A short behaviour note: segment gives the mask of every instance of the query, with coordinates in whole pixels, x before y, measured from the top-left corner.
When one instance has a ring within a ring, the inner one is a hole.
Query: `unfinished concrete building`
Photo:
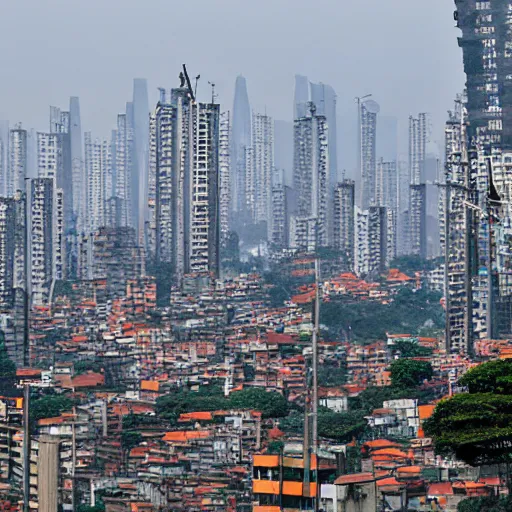
[[[427,218],[426,213],[426,184],[412,184],[410,188],[409,230],[409,234],[410,254],[419,255],[422,259],[426,259],[427,255],[427,237],[426,222]]]
[[[230,111],[220,113],[219,146],[219,183],[220,225],[221,241],[223,242],[227,239],[230,228],[230,217],[232,209],[232,203],[230,173],[231,167],[230,157],[231,141],[231,134]]]
[[[445,128],[446,174],[442,197],[444,201],[441,229],[442,235],[441,242],[445,257],[446,342],[448,351],[456,353],[469,351],[472,340],[472,314],[471,283],[469,257],[469,238],[467,233],[468,219],[468,210],[465,204],[468,198],[469,175],[466,149],[467,141],[465,110],[459,101],[450,116]]]
[[[131,203],[130,205],[131,194],[130,151],[129,127],[128,124],[127,115],[124,113],[118,115],[117,120],[116,140],[115,149],[115,171],[116,169],[115,196],[119,199],[121,210],[121,226],[125,227],[131,225]]]
[[[314,247],[324,247],[329,245],[330,220],[329,163],[328,128],[325,116],[317,116],[314,105],[310,104],[310,112],[308,116],[294,120],[294,187],[296,191],[298,200],[296,218],[297,226],[308,226],[307,240],[315,239]]]
[[[53,178],[38,178],[31,181],[30,231],[31,235],[30,243],[31,253],[30,264],[31,278],[31,291],[33,304],[39,305],[47,303],[50,298],[50,292],[52,284],[55,278],[56,260],[62,253],[62,248],[56,247],[59,240],[56,232],[57,202],[57,192]]]
[[[171,103],[159,102],[154,115],[156,119],[151,124],[151,135],[154,147],[153,153],[156,184],[155,219],[155,261],[172,264],[177,278],[192,272],[219,274],[220,216],[219,183],[219,154],[220,116],[219,105],[198,103],[193,100],[187,88],[179,88],[171,90]]]
[[[1,197],[0,200],[0,309],[10,308],[13,304],[14,296],[14,267],[15,245],[16,211],[14,199]]]
[[[290,231],[289,220],[288,202],[289,188],[284,183],[280,182],[274,184],[272,190],[272,212],[271,233],[270,242],[279,250],[284,249],[288,247],[289,229]]]
[[[355,252],[355,183],[351,180],[345,180],[338,184],[334,192],[334,210],[333,221],[334,247],[344,255],[347,267],[350,271],[354,269]]]

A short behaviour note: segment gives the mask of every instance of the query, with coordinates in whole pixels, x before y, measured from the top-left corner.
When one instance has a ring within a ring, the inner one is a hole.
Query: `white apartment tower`
[[[232,209],[233,200],[231,196],[231,178],[230,174],[231,168],[230,152],[231,146],[231,133],[230,112],[227,111],[220,114],[219,157],[219,163],[220,215],[220,222],[221,240],[226,241],[230,228],[230,216]]]
[[[376,144],[377,122],[378,114],[380,111],[380,106],[374,100],[367,100],[359,103],[359,138],[360,142],[359,153],[359,160],[361,168],[361,208],[365,210],[377,204],[376,175]]]
[[[17,191],[25,191],[25,179],[27,176],[27,168],[28,164],[27,153],[27,131],[18,127],[9,131],[9,174],[7,194],[8,197],[13,197]]]
[[[274,125],[273,120],[270,116],[263,114],[253,113],[252,118],[252,142],[254,162],[255,184],[255,206],[254,217],[255,223],[259,223],[263,222],[267,224],[267,229],[269,233],[272,213],[272,179],[274,164]]]
[[[345,259],[348,269],[354,270],[355,258],[355,183],[351,180],[345,180],[338,184],[334,192],[334,211],[333,222],[334,248],[341,252]]]
[[[92,140],[91,132],[86,132],[84,136],[85,144],[85,165],[87,176],[87,220],[88,232],[94,232],[100,227],[105,226],[106,181],[108,175],[111,167],[110,143],[105,140]]]
[[[297,230],[297,236],[303,236],[307,238],[292,241],[296,247],[311,247],[311,239],[315,240],[314,247],[324,247],[329,245],[330,219],[329,164],[328,129],[326,118],[322,116],[317,116],[313,105],[311,105],[310,115],[294,120],[294,187],[296,191],[298,200],[295,224],[302,228]]]

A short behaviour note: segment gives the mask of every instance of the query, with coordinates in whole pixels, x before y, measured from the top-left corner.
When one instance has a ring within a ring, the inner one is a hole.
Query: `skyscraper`
[[[337,122],[336,99],[336,94],[334,90],[331,86],[323,84],[310,83],[311,96],[311,100],[317,109],[317,113],[326,117],[329,130],[328,136],[329,148],[329,161],[330,189],[333,191],[338,181],[337,170],[338,163],[337,158]]]
[[[467,163],[467,153],[466,112],[459,101],[454,111],[450,113],[445,129],[446,174],[441,196],[442,206],[441,219],[441,246],[445,259],[445,276],[446,344],[449,351],[456,353],[470,351],[472,339],[472,299],[471,295],[470,248],[469,238],[467,230],[469,212],[465,205],[469,197],[469,173]]]
[[[398,174],[396,161],[385,161],[381,158],[378,162],[377,166],[376,187],[376,191],[377,205],[384,206],[396,212],[398,209]]]
[[[9,176],[7,193],[8,197],[13,197],[17,191],[25,191],[25,179],[27,176],[28,161],[27,156],[27,131],[17,126],[15,129],[10,130],[9,141]]]
[[[148,218],[147,204],[148,184],[149,132],[149,106],[147,84],[146,79],[140,78],[135,78],[133,85],[133,124],[134,136],[133,151],[132,200],[133,208],[137,218],[137,230],[140,241],[144,232],[144,226]]]
[[[209,273],[218,277],[220,262],[219,255],[220,233],[219,166],[220,109],[218,104],[196,103],[186,87],[171,90],[171,104],[158,102],[151,125],[151,144],[156,147],[150,151],[155,160],[156,191],[155,224],[155,256],[157,261],[172,264],[177,278],[189,273]]]
[[[15,216],[16,212],[15,207],[15,202],[13,198],[6,198],[0,197],[0,309],[8,308],[12,307],[14,299],[14,268],[15,246],[15,233],[16,223]]]
[[[121,212],[121,226],[132,226],[131,207],[131,172],[130,164],[131,160],[129,143],[130,139],[128,132],[130,130],[127,119],[127,113],[117,115],[117,125],[115,147],[115,195],[119,201]]]
[[[246,190],[245,167],[245,149],[251,145],[251,112],[248,95],[246,81],[243,76],[238,76],[236,80],[233,110],[232,129],[231,171],[232,181],[232,193],[235,200],[233,207],[234,211],[243,214],[245,213],[247,204],[245,190]]]
[[[329,158],[328,129],[326,117],[317,115],[313,105],[309,115],[295,120],[294,141],[294,187],[297,193],[298,201],[295,224],[308,227],[307,240],[315,239],[315,247],[323,247],[329,244],[330,221],[331,209],[329,189]],[[313,232],[310,230],[314,226]],[[305,244],[295,244],[300,246]]]
[[[334,216],[333,220],[334,248],[341,252],[344,256],[348,269],[353,270],[355,261],[355,187],[354,181],[350,180],[345,180],[338,184],[334,193]]]
[[[51,178],[38,178],[31,181],[30,231],[31,235],[30,242],[30,253],[31,291],[33,304],[39,305],[47,303],[50,299],[52,288],[55,280],[63,278],[62,266],[63,260],[63,252],[61,231],[61,221],[58,217],[62,215],[59,198],[60,193],[55,187],[55,181]]]
[[[376,141],[377,117],[381,107],[373,100],[366,100],[359,103],[360,156],[361,172],[361,207],[364,211],[371,206],[377,204],[376,189]]]
[[[270,237],[270,228],[272,212],[272,179],[274,167],[274,124],[271,117],[263,114],[253,113],[252,120],[252,143],[254,163],[255,185],[255,204],[254,219],[255,223],[265,223],[267,226],[268,234]]]
[[[409,164],[410,186],[409,217],[409,240],[410,254],[418,255],[423,258],[427,258],[427,234],[426,225],[427,221],[426,208],[426,187],[424,183],[425,175],[425,166],[427,135],[427,114],[421,112],[416,119],[412,115],[409,119]]]
[[[85,149],[85,167],[87,178],[87,233],[95,232],[99,227],[105,226],[106,183],[106,179],[111,165],[110,145],[108,141],[92,140],[92,136],[90,132],[84,133]]]
[[[79,97],[70,97],[69,120],[69,129],[72,175],[72,191],[73,199],[72,203],[74,216],[76,220],[76,228],[78,232],[82,232],[85,227],[86,217],[86,194],[87,186],[84,165],[82,147],[82,134]]]
[[[227,239],[230,230],[233,199],[231,195],[230,166],[230,154],[231,146],[230,142],[231,134],[230,111],[220,113],[219,160],[219,183],[220,221],[221,241],[224,243]]]
[[[479,144],[485,149],[487,155],[493,146],[507,151],[512,149],[512,103],[511,96],[512,80],[510,74],[510,46],[512,39],[509,28],[510,2],[503,0],[482,1],[467,0],[456,2],[457,6],[455,17],[462,33],[458,40],[463,52],[464,71],[467,77],[467,107],[469,124],[468,141],[477,136]]]

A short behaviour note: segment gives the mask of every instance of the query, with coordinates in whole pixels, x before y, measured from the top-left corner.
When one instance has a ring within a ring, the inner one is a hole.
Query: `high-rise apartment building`
[[[289,238],[289,232],[290,228],[289,223],[288,200],[289,196],[289,187],[284,184],[282,180],[274,183],[272,190],[272,217],[270,241],[277,250],[288,248]]]
[[[314,106],[310,105],[310,112],[308,116],[294,120],[294,186],[297,196],[296,226],[308,226],[307,235],[308,240],[315,240],[314,247],[327,247],[329,242],[331,207],[329,189],[329,160],[328,129],[326,117],[317,115]],[[304,229],[296,231],[303,233]]]
[[[348,269],[353,270],[355,262],[355,183],[351,180],[344,180],[338,184],[334,192],[333,238],[334,248],[343,254]]]
[[[254,183],[255,187],[254,223],[266,223],[269,235],[272,213],[272,179],[274,167],[274,124],[271,117],[263,114],[253,113],[252,120],[252,143],[254,163]]]
[[[371,206],[375,206],[377,202],[376,174],[377,170],[376,151],[376,143],[377,119],[380,108],[377,102],[368,99],[359,103],[359,141],[360,139],[359,155],[361,178],[361,209],[366,210]]]
[[[456,2],[455,18],[462,33],[458,40],[463,52],[464,71],[467,77],[467,108],[469,124],[468,135],[469,142],[474,137],[478,137],[478,142],[488,155],[493,147],[505,150],[512,150],[512,114],[510,94],[512,83],[510,68],[512,36],[509,29],[509,20],[511,5],[509,0],[465,0]]]
[[[148,168],[149,146],[149,105],[147,83],[146,79],[140,78],[135,78],[133,84],[133,147],[132,180],[131,188],[132,194],[132,201],[134,216],[137,223],[136,227],[139,240],[143,240],[145,222],[148,220],[147,200],[148,190]]]
[[[447,349],[456,353],[470,351],[472,342],[472,302],[470,260],[470,242],[468,230],[469,211],[465,204],[469,198],[469,173],[467,156],[466,112],[459,101],[451,114],[445,128],[446,173],[441,196],[441,245],[445,259],[445,277],[446,339]]]
[[[412,115],[409,119],[409,165],[410,187],[409,212],[409,238],[408,242],[410,254],[418,255],[423,258],[427,258],[427,232],[426,225],[427,221],[426,210],[426,188],[424,184],[427,135],[427,114],[421,112],[416,119]]]
[[[56,280],[64,278],[63,265],[64,259],[63,214],[62,191],[55,187],[55,180],[51,178],[38,178],[31,181],[30,233],[30,250],[31,294],[33,304],[39,305],[47,303],[51,299],[52,286]]]
[[[396,160],[388,162],[381,159],[377,163],[376,186],[376,191],[377,205],[384,206],[396,212],[398,211],[398,173]]]
[[[329,85],[318,83],[310,83],[311,99],[317,110],[317,114],[325,116],[326,118],[329,130],[328,134],[329,154],[329,171],[330,181],[329,186],[333,191],[338,181],[337,168],[338,164],[337,157],[337,121],[336,94],[333,88]]]
[[[57,107],[50,107],[50,132],[43,139],[50,140],[50,134],[56,145],[51,151],[58,151],[59,157],[58,164],[61,169],[57,173],[57,187],[62,189],[64,194],[65,219],[66,233],[74,232],[76,225],[76,217],[73,212],[73,172],[71,150],[70,125],[70,111],[62,111]],[[39,159],[40,155],[39,146],[39,134],[37,134],[37,173],[39,177],[45,177],[46,173],[39,169]]]
[[[72,203],[76,229],[78,233],[83,232],[86,226],[86,194],[87,186],[84,163],[82,145],[82,134],[79,97],[70,97],[69,120],[69,136],[72,180],[72,194],[73,198]],[[58,183],[59,188],[63,187]],[[65,189],[65,193],[69,192]]]
[[[7,187],[7,197],[13,197],[17,191],[25,191],[25,179],[27,176],[28,161],[27,156],[27,131],[18,126],[17,128],[10,130],[9,139],[9,169]]]
[[[0,309],[4,309],[12,307],[14,300],[14,268],[15,246],[16,213],[15,202],[14,198],[6,198],[0,197]]]
[[[426,223],[427,219],[426,210],[426,184],[411,184],[410,189],[409,229],[409,234],[410,254],[418,255],[425,260],[427,256],[427,228]]]
[[[111,166],[111,162],[110,143],[105,140],[92,140],[92,136],[90,132],[86,132],[84,136],[85,148],[85,166],[87,178],[87,233],[94,232],[100,227],[105,226],[106,183],[106,179],[109,173]]]
[[[230,230],[231,220],[232,206],[234,199],[231,195],[230,166],[231,134],[230,111],[220,113],[220,118],[219,141],[219,192],[220,214],[220,224],[221,240],[223,244],[226,241]]]
[[[218,276],[219,272],[220,217],[219,180],[220,113],[218,104],[196,103],[186,87],[171,90],[171,103],[158,103],[151,126],[151,140],[155,147],[151,151],[156,180],[155,229],[155,255],[157,261],[172,264],[178,278],[190,273],[208,273]]]
[[[121,211],[121,226],[132,226],[131,191],[131,169],[130,126],[127,117],[127,113],[118,114],[115,147],[115,195],[119,200]]]

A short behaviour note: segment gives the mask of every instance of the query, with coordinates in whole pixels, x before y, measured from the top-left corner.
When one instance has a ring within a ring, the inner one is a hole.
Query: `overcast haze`
[[[353,109],[353,96],[373,92],[383,115],[395,115],[403,123],[412,112],[425,111],[432,113],[435,133],[439,133],[454,96],[464,85],[460,50],[457,45],[458,30],[454,28],[453,14],[454,6],[452,0],[260,0],[256,1],[224,0],[177,1],[173,0],[87,0],[82,2],[66,0],[1,0],[0,28],[0,119],[23,122],[25,126],[46,130],[49,104],[66,107],[70,95],[80,96],[83,128],[105,137],[115,124],[115,116],[130,98],[133,77],[147,77],[151,104],[157,99],[156,87],[177,87],[181,62],[187,62],[191,76],[201,74],[200,95],[204,100],[210,96],[207,80],[215,82],[222,108],[231,108],[236,75],[242,73],[247,79],[252,109],[264,110],[277,119],[292,119],[294,73],[306,74],[311,80],[330,84],[337,91],[340,116]]]

